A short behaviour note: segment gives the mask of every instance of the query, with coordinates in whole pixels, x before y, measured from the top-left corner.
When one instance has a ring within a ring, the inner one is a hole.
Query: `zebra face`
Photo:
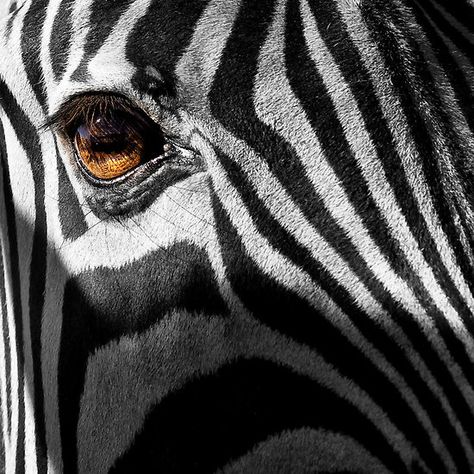
[[[464,18],[474,19],[473,7],[465,0],[449,14],[446,1],[262,0],[119,0],[36,0],[17,4],[0,24],[0,207],[1,287],[0,388],[6,471],[73,472],[202,472],[313,472],[322,471],[407,472],[470,471],[474,467],[473,428],[473,197],[472,36]]]

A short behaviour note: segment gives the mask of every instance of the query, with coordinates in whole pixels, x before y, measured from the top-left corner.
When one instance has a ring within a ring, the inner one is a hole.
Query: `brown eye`
[[[163,137],[159,129],[141,117],[132,115],[119,110],[105,112],[103,113],[95,112],[92,118],[77,126],[74,137],[74,142],[78,157],[88,172],[97,179],[108,180],[121,176],[140,165],[153,158],[164,154],[164,142]]]

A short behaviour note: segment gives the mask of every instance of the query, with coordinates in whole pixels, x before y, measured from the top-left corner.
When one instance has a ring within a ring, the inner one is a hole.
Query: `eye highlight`
[[[58,118],[53,118],[53,122],[58,123],[65,131],[74,146],[77,161],[84,172],[97,180],[112,180],[122,176],[141,165],[156,158],[166,159],[165,153],[168,146],[165,141],[160,127],[143,113],[122,97],[101,95],[77,96],[62,110],[58,114]]]

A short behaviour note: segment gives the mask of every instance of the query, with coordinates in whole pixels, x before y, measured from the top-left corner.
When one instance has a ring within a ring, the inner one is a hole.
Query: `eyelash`
[[[117,95],[98,93],[88,93],[74,96],[55,113],[47,119],[42,128],[64,133],[69,136],[72,129],[80,123],[91,124],[95,113],[107,113],[113,110],[142,118],[141,115],[145,115],[139,107],[135,106],[127,99],[121,96]]]

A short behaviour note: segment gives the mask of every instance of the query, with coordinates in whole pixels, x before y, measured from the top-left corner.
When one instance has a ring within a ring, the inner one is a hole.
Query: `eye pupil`
[[[126,147],[127,139],[126,133],[121,134],[115,133],[111,134],[99,136],[95,136],[91,135],[90,144],[91,150],[97,153],[118,153]]]
[[[105,154],[116,153],[122,151],[125,146],[125,140],[121,137],[117,137],[113,139],[99,141],[95,140],[91,143],[91,147],[94,152],[99,153],[107,153]]]

